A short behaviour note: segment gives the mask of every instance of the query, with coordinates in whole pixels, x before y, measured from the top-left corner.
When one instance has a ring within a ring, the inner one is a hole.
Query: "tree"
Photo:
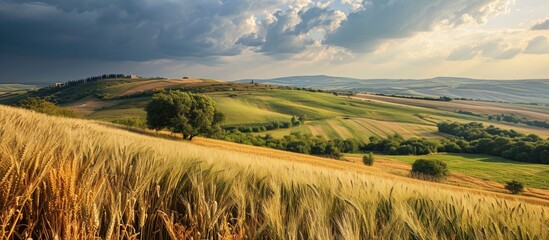
[[[439,100],[444,101],[448,101],[448,102],[453,100],[453,98],[447,96],[443,96],[439,98],[441,99]]]
[[[513,180],[514,181],[507,182],[505,188],[505,189],[510,191],[513,194],[518,194],[522,192],[523,192],[524,188],[523,184],[517,181]]]
[[[372,152],[371,151],[368,155],[364,155],[363,158],[363,163],[369,166],[372,166],[374,163],[374,157]]]
[[[339,149],[335,146],[331,144],[330,144],[325,147],[324,154],[331,157],[336,159],[340,159],[342,155]]]
[[[291,122],[294,123],[297,121],[295,114],[293,117],[292,115]]]
[[[212,133],[220,129],[219,125],[224,119],[224,115],[217,110],[214,102],[210,97],[202,95],[183,92],[176,90],[166,92],[162,92],[154,95],[145,108],[147,115],[147,123],[148,127],[155,130],[168,129],[173,133],[181,133],[184,139],[192,140],[193,137],[202,134]]]
[[[298,120],[302,123],[304,123],[305,122],[307,118],[306,115],[302,114],[304,115],[299,115]]]
[[[441,179],[447,176],[448,172],[446,163],[440,160],[436,159],[437,160],[427,159],[418,159],[413,163],[411,172],[413,173],[411,174],[418,174],[423,175],[437,179]]]

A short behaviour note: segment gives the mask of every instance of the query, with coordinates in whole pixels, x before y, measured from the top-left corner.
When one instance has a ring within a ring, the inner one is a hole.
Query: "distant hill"
[[[23,94],[30,90],[36,89],[39,87],[34,85],[14,84],[0,84],[0,101],[1,103],[4,99],[8,99],[18,95]]]
[[[253,79],[255,83],[270,84],[340,91],[367,92],[400,95],[425,96],[435,97],[446,96],[457,98],[517,103],[530,103],[549,104],[549,79],[537,80],[485,80],[464,78],[440,77],[429,79],[411,80],[413,79],[360,79],[319,75],[317,76],[296,76],[268,79]],[[251,82],[252,79],[237,80],[237,82]]]
[[[34,85],[16,84],[0,84],[0,93],[9,93],[23,91],[33,89],[39,88],[38,87]]]

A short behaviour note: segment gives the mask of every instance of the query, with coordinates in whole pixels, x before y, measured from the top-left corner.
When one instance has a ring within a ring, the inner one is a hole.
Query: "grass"
[[[228,97],[225,95],[222,96],[218,95],[213,95],[212,97],[216,102],[218,108],[224,113],[226,118],[224,124],[237,124],[260,123],[265,123],[275,121],[290,121],[292,116],[279,113],[273,111],[258,104],[253,101],[251,101],[244,99]]]
[[[51,117],[23,110],[0,106],[0,226],[0,238],[69,239],[115,238],[144,239],[356,239],[549,239],[549,208],[545,207],[466,192],[450,190],[427,184],[421,184],[279,160],[256,155],[199,146],[187,143],[151,137],[128,132],[97,122]]]
[[[513,180],[520,181],[528,187],[532,187],[545,189],[549,189],[549,165],[527,163],[508,160],[498,157],[475,154],[435,154],[437,155],[417,156],[383,156],[383,158],[392,159],[411,164],[418,159],[439,159],[446,162],[450,171],[472,176],[486,180],[496,181],[503,183]]]

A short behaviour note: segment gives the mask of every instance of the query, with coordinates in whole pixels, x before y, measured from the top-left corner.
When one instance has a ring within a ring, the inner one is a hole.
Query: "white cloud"
[[[548,54],[549,52],[549,40],[547,37],[543,36],[540,35],[530,40],[525,50],[525,53],[532,54]]]

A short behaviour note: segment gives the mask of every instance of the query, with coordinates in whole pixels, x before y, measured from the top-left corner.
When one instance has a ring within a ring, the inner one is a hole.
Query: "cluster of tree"
[[[352,91],[338,92],[335,91],[331,93],[334,95],[337,96],[354,96],[358,93]]]
[[[423,155],[438,152],[438,144],[436,141],[423,138],[413,138],[406,140],[399,134],[395,134],[383,139],[373,136],[369,138],[370,142],[366,144],[364,150],[371,151],[379,152],[384,154],[393,155]]]
[[[246,125],[242,126],[236,125],[224,126],[223,129],[227,131],[237,130],[243,133],[261,132],[274,130],[281,129],[285,129],[290,128],[294,126],[298,126],[304,123],[306,119],[306,115],[300,115],[297,117],[293,115],[290,121],[281,121],[283,122],[276,121],[270,122],[272,123],[260,124]]]
[[[539,127],[544,128],[549,128],[549,122],[545,121],[534,120],[530,120],[526,118],[522,117],[524,118],[519,117],[514,114],[508,115],[502,114],[498,114],[500,115],[492,115],[488,116],[488,120],[493,121],[503,121],[505,122],[518,124],[519,123],[525,124],[531,126]]]
[[[22,101],[18,104],[19,107],[31,110],[38,112],[56,116],[71,117],[78,117],[78,114],[74,113],[71,109],[59,106],[52,102],[40,98],[30,97],[32,98],[27,98]]]
[[[298,132],[295,132],[281,138],[275,138],[269,134],[262,136],[255,136],[251,134],[244,133],[234,130],[232,131],[215,134],[210,136],[219,139],[244,144],[266,147],[288,151],[319,156],[325,156],[338,159],[340,158],[342,153],[357,153],[364,149],[365,144],[359,140],[353,139],[348,139],[344,140],[340,139],[335,139],[327,140],[320,136],[313,136],[310,134],[302,134]]]
[[[296,87],[286,86],[283,88],[290,90],[299,90],[311,92],[325,92],[325,91],[321,89],[317,89],[302,87]]]
[[[477,114],[469,111],[459,110],[456,112],[458,113],[472,116],[481,117],[483,116],[481,114]]]
[[[58,83],[54,85],[52,85],[52,87],[57,88],[61,88],[65,87],[72,86],[83,83],[91,82],[108,79],[123,78],[131,78],[131,75],[117,74],[105,74],[98,76],[94,76],[82,79],[68,81],[64,83]]]
[[[249,126],[224,126],[223,128],[224,130],[229,131],[238,130],[239,132],[246,133],[257,132],[261,132],[280,129],[287,128],[291,128],[294,124],[290,121],[282,122],[274,121],[273,122],[265,124]]]
[[[532,126],[544,128],[549,128],[549,122],[545,121],[542,121],[535,120],[531,121],[527,121],[524,123],[530,126]]]
[[[449,134],[457,138],[443,141],[440,145],[438,149],[446,152],[463,153],[479,153],[497,156],[518,161],[536,163],[549,164],[549,141],[533,134],[527,135],[511,130],[505,130],[492,126],[486,128],[480,123],[465,123],[467,124],[443,122],[438,124],[438,128],[439,132]]]
[[[374,95],[385,96],[395,97],[397,98],[416,99],[420,100],[439,101],[445,101],[447,102],[452,101],[455,99],[447,96],[443,96],[436,98],[437,97],[418,96],[410,96],[402,95],[390,94],[378,93],[374,93]]]
[[[292,125],[294,126],[298,126],[304,123],[305,123],[306,117],[307,119],[306,115],[298,115],[300,116],[295,117],[297,116],[292,116],[291,121]]]
[[[150,129],[159,130],[168,129],[173,133],[181,133],[184,139],[192,140],[193,137],[202,134],[213,134],[221,130],[219,125],[224,119],[224,115],[216,109],[216,103],[208,96],[183,92],[176,90],[172,90],[167,92],[163,92],[155,94],[145,108],[147,115],[147,124]]]

